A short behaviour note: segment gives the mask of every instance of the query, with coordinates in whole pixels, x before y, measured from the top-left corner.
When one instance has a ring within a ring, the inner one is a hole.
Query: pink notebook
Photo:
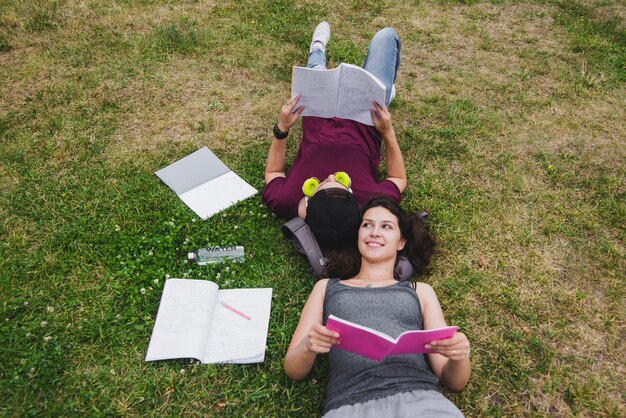
[[[333,348],[352,352],[379,362],[385,357],[390,355],[424,353],[433,353],[424,346],[434,340],[451,338],[460,327],[454,326],[425,330],[406,331],[395,339],[379,331],[330,315],[327,322],[326,327],[339,333],[340,344]]]

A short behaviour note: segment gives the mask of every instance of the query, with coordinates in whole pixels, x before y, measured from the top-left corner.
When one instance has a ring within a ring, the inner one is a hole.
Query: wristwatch
[[[278,126],[278,124],[275,124],[273,128],[273,133],[275,138],[279,140],[286,139],[289,133],[289,129],[285,132],[281,131]]]

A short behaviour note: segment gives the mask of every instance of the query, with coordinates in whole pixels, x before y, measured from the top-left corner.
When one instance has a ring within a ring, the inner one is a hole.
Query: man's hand
[[[281,177],[286,177],[285,171],[286,149],[286,141],[273,139],[271,144],[267,159],[265,170],[265,181],[268,185],[274,178]],[[300,95],[295,98],[287,100],[281,108],[278,125],[278,129],[283,132],[287,132],[295,123],[305,106],[298,107],[294,113],[294,109],[300,100]]]
[[[299,106],[294,113],[294,109],[297,105],[300,99],[299,95],[293,99],[288,99],[285,103],[281,108],[281,110],[279,118],[278,127],[282,132],[286,132],[294,125],[304,108],[304,106]]]
[[[393,128],[390,114],[387,108],[383,108],[378,102],[375,101],[373,102],[375,109],[370,109],[370,111],[374,125],[381,135],[385,137],[391,133],[393,133]]]
[[[406,172],[402,155],[392,124],[391,116],[387,108],[383,108],[377,101],[373,102],[375,109],[370,109],[371,116],[375,127],[381,135],[385,143],[386,149],[387,180],[393,182],[398,188],[401,194],[405,190],[407,183]]]

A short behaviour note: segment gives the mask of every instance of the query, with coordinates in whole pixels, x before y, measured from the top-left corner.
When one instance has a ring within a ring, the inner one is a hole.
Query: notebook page
[[[374,109],[373,101],[376,100],[381,106],[385,107],[386,97],[386,88],[376,77],[359,67],[348,64],[341,64],[341,81],[337,105],[337,116],[341,118],[351,119],[369,125],[373,126],[373,121],[370,113],[370,109]]]
[[[302,105],[306,106],[300,116],[314,116],[328,118],[332,117],[336,115],[336,109],[337,95],[339,83],[339,69],[330,70],[314,69],[294,66],[292,73],[292,84],[291,95],[292,99],[301,94],[300,100],[296,108]]]
[[[257,193],[255,189],[233,172],[230,171],[180,195],[180,199],[198,215],[203,219],[205,219],[231,206],[235,203],[245,199]]]
[[[154,173],[178,195],[180,195],[212,179],[231,171],[215,154],[206,147],[203,147],[191,154]]]
[[[262,362],[264,358],[270,316],[272,288],[259,288],[257,289],[232,289],[220,290],[219,293],[206,352],[204,358],[204,363],[218,363],[223,362],[246,363]],[[251,318],[250,320],[235,312],[221,305],[220,302],[224,302],[234,309]]]
[[[200,280],[168,279],[165,283],[146,357],[146,361],[180,358],[193,358],[202,359],[209,333],[212,313],[217,299],[218,286],[210,281]]]

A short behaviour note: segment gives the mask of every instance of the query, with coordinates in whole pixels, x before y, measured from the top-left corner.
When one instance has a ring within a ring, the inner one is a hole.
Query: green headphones
[[[302,188],[303,194],[308,197],[312,196],[319,185],[323,183],[319,181],[319,179],[315,177],[311,177],[304,182]],[[351,185],[351,180],[347,173],[342,171],[334,172],[335,181],[346,187],[346,189],[350,189]]]

